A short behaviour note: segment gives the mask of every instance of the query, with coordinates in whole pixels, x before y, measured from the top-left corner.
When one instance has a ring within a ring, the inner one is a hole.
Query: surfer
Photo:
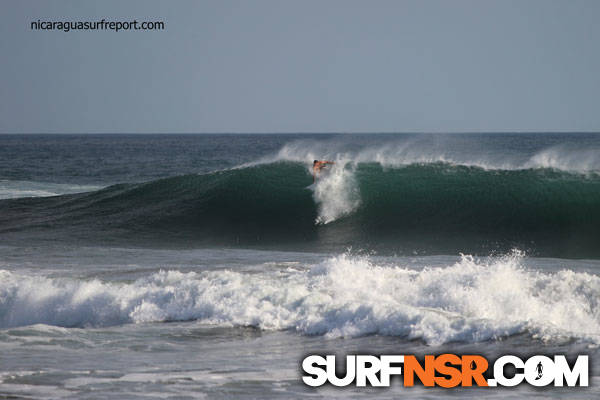
[[[332,161],[322,160],[324,161],[318,160],[314,160],[313,165],[313,184],[316,180],[316,176],[320,173],[320,171],[324,168],[329,164],[334,164],[334,162]]]
[[[541,362],[541,360],[537,365],[536,370],[537,374],[537,378],[536,376],[535,380],[539,380],[542,377],[543,373],[543,366]]]

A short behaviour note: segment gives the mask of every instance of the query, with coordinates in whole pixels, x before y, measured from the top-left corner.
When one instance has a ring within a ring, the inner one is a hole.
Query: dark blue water
[[[192,173],[202,173],[217,169],[229,168],[276,151],[285,143],[299,137],[295,135],[0,135],[0,179],[26,181],[81,184],[100,184],[104,185],[129,182],[139,182]]]
[[[155,248],[223,246],[337,252],[349,247],[389,254],[477,254],[506,253],[516,248],[533,255],[578,258],[600,258],[600,138],[592,134],[525,134],[375,135],[205,135],[1,136],[2,175],[5,197],[14,199],[0,202],[0,233],[8,243],[70,242],[74,239],[88,245],[146,246]],[[311,164],[313,159],[336,160],[312,188]]]

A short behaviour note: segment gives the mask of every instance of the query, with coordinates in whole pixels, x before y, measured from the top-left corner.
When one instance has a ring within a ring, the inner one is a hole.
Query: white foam
[[[361,202],[357,182],[355,176],[355,169],[357,164],[352,155],[332,152],[324,152],[318,153],[313,146],[302,146],[295,142],[285,146],[274,156],[266,157],[255,162],[244,164],[238,168],[250,167],[261,164],[283,161],[292,161],[305,163],[309,174],[313,174],[312,166],[315,159],[322,160],[334,161],[334,165],[329,165],[319,174],[313,187],[313,197],[318,207],[318,214],[315,224],[328,224],[346,215],[350,214],[358,208]]]
[[[318,216],[315,223],[322,224],[326,224],[351,213],[360,205],[360,196],[355,178],[353,165],[342,159],[338,158],[334,164],[329,166],[321,172],[317,178],[313,193],[314,199],[318,206]]]
[[[230,326],[253,326],[268,330],[293,330],[303,334],[333,337],[378,334],[421,339],[432,345],[452,341],[475,342],[526,332],[545,340],[560,340],[574,337],[600,343],[600,278],[594,275],[566,270],[549,273],[522,268],[522,256],[517,255],[486,261],[478,261],[467,255],[450,267],[415,270],[401,266],[385,267],[374,265],[366,258],[343,255],[331,258],[306,270],[290,269],[247,274],[230,271],[192,272],[162,271],[130,283],[116,283],[35,277],[0,270],[0,328],[42,323],[51,325],[80,327],[178,320],[199,320],[203,323]]]
[[[25,181],[18,181],[0,180],[0,199],[10,199],[28,197],[44,197],[84,192],[96,190],[100,189],[102,186],[52,183]]]

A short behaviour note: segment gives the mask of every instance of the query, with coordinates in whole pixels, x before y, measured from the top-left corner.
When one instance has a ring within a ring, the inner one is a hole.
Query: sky
[[[600,1],[564,0],[441,0],[389,1],[315,0],[109,1],[16,1],[0,0],[0,133],[162,133],[243,132],[427,132],[516,131],[600,131]],[[165,31],[47,31],[30,29],[31,21],[96,21],[101,19],[165,21]]]

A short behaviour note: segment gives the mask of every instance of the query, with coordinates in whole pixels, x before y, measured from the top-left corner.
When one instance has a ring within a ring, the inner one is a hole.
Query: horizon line
[[[600,130],[575,130],[571,131],[563,130],[534,130],[512,131],[508,130],[480,131],[475,131],[470,130],[466,131],[296,131],[272,132],[250,131],[196,132],[0,132],[0,135],[254,135],[268,135],[321,134],[419,134],[550,134],[573,133],[588,133],[599,134]]]

